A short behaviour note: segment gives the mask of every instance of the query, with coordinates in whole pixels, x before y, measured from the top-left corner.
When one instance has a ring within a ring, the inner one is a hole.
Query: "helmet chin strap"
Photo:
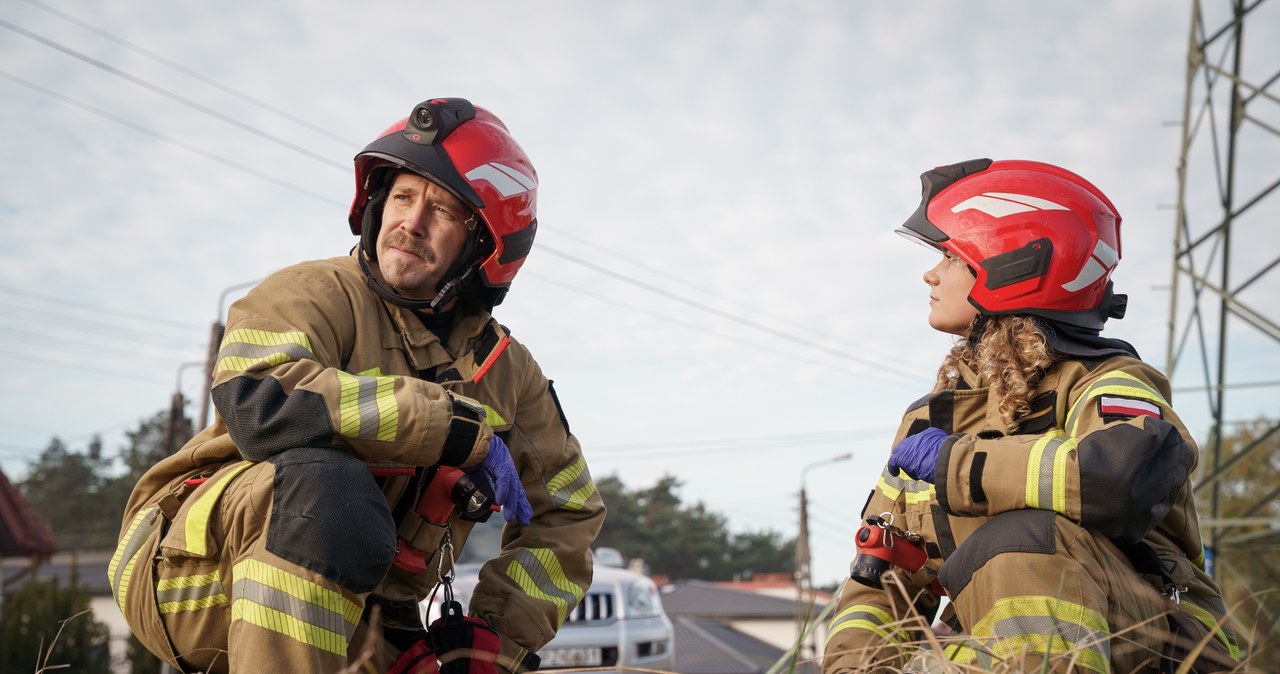
[[[437,294],[432,299],[414,299],[406,297],[385,286],[374,274],[368,263],[368,257],[362,244],[358,257],[361,267],[365,274],[367,284],[373,292],[386,301],[396,305],[414,310],[438,313],[445,304],[457,297],[459,291],[463,283],[475,270],[481,262],[476,261],[469,265],[463,272],[444,284]]]

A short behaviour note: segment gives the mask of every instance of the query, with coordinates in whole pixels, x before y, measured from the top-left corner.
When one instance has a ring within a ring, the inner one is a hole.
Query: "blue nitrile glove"
[[[504,519],[508,522],[519,522],[522,526],[529,525],[533,512],[522,485],[519,473],[514,464],[508,448],[499,436],[493,435],[488,453],[481,464],[464,470],[482,492],[501,506]]]
[[[931,427],[913,435],[906,437],[893,448],[887,468],[890,475],[897,476],[899,469],[903,470],[911,479],[934,483],[938,451],[941,445],[950,435],[937,427]]]

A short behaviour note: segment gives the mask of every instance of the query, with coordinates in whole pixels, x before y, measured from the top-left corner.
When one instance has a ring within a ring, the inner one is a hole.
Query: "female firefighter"
[[[901,671],[924,622],[907,620],[914,611],[929,617],[945,591],[951,602],[943,617],[965,637],[945,647],[946,658],[987,667],[998,660],[1019,671],[1162,671],[1207,638],[1195,671],[1230,669],[1240,652],[1224,621],[1225,605],[1206,568],[1190,482],[1198,454],[1191,437],[1171,407],[1168,381],[1123,341],[1099,336],[1106,319],[1123,317],[1127,297],[1115,294],[1109,277],[1120,258],[1119,214],[1103,192],[1071,171],[1039,162],[978,159],[924,172],[922,202],[898,232],[941,252],[941,260],[922,277],[930,289],[930,327],[959,337],[941,364],[933,391],[908,407],[888,462],[861,515],[872,522],[859,533],[859,552],[829,628],[823,673]],[[880,585],[880,569],[894,564],[911,598]]]

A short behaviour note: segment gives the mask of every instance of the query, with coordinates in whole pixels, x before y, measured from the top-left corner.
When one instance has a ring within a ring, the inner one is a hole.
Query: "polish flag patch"
[[[1105,395],[1099,397],[1099,415],[1104,416],[1120,416],[1135,417],[1141,415],[1150,416],[1159,419],[1163,418],[1160,407],[1148,401],[1132,398]]]

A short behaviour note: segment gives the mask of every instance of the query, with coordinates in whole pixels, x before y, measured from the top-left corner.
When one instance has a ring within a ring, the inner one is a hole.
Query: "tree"
[[[140,422],[136,430],[126,432],[128,442],[117,455],[126,470],[122,475],[110,476],[113,459],[104,457],[101,438],[94,437],[83,452],[73,452],[58,438],[52,438],[49,445],[31,465],[27,477],[19,486],[33,508],[49,526],[59,549],[75,549],[114,548],[128,496],[142,474],[170,451],[165,444],[169,411],[162,411]],[[190,422],[184,419],[176,423],[175,446],[179,446],[191,437]]]
[[[58,580],[31,579],[13,593],[5,597],[4,609],[0,616],[0,672],[34,672],[43,667],[56,671],[55,667],[64,666],[69,671],[106,674],[110,671],[109,634],[107,627],[89,615],[89,595],[79,584],[78,571],[73,567],[68,588],[62,588]]]
[[[724,517],[707,509],[701,501],[689,507],[682,503],[678,493],[682,483],[673,476],[665,476],[652,486],[632,490],[627,488],[615,474],[597,481],[597,486],[609,511],[596,545],[616,548],[628,557],[644,559],[653,574],[679,579],[727,580],[736,577],[748,577],[758,571],[793,571],[793,539],[784,539],[778,532],[765,531],[734,534],[728,531]]]
[[[49,526],[59,549],[75,549],[113,547],[119,527],[119,512],[110,517],[100,496],[111,460],[103,457],[101,438],[93,437],[84,453],[71,452],[61,440],[55,437],[37,459],[31,463],[29,473],[20,486],[24,495],[34,509]],[[108,526],[111,519],[115,520],[114,525]]]
[[[1218,528],[1217,577],[1233,617],[1246,634],[1252,632],[1255,646],[1280,643],[1280,563],[1275,552],[1280,548],[1280,454],[1280,420],[1259,419],[1239,426],[1232,433],[1224,436],[1222,456],[1228,458],[1247,448],[1254,447],[1241,463],[1225,474],[1219,485],[1219,517],[1224,519],[1241,518],[1255,523],[1242,526],[1226,526]],[[1257,654],[1252,664],[1255,671],[1280,671],[1280,652],[1275,648],[1264,648]],[[1207,489],[1197,494],[1200,516],[1206,520],[1211,513]],[[1209,457],[1202,457],[1200,475],[1211,469]]]

